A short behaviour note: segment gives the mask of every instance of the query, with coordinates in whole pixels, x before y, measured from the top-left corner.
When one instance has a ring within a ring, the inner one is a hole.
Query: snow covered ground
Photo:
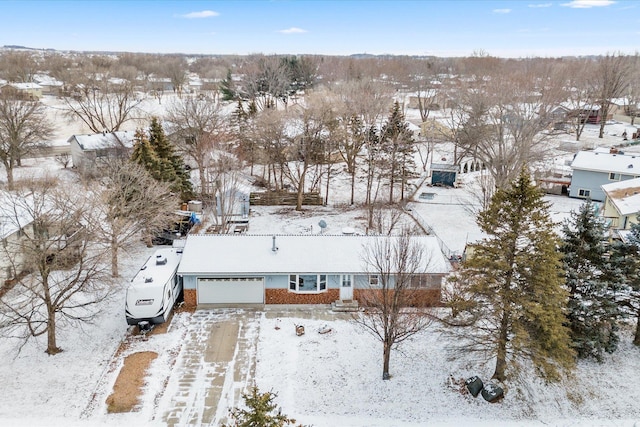
[[[631,344],[631,326],[624,327],[620,349],[601,364],[587,360],[579,363],[573,378],[562,384],[547,385],[531,376],[523,383],[510,389],[502,403],[491,404],[460,392],[459,382],[474,374],[486,380],[492,373],[491,361],[480,361],[465,357],[449,361],[446,338],[435,328],[424,331],[391,355],[391,381],[381,381],[381,345],[348,320],[331,321],[332,333],[321,335],[315,332],[324,322],[290,318],[286,322],[305,324],[308,334],[298,338],[289,328],[275,329],[275,319],[264,315],[255,321],[257,348],[252,356],[257,360],[255,380],[261,391],[275,391],[284,413],[303,423],[317,426],[481,426],[640,426],[640,394],[635,379],[640,371],[640,350]],[[65,351],[55,356],[45,355],[44,337],[31,341],[17,352],[18,341],[9,337],[0,339],[0,379],[4,392],[0,394],[0,426],[163,426],[162,417],[170,408],[172,388],[164,387],[182,373],[174,368],[188,356],[181,351],[186,331],[195,324],[189,312],[176,315],[167,334],[153,336],[148,341],[134,340],[121,353],[115,354],[126,334],[127,327],[124,317],[124,291],[126,284],[153,250],[142,246],[122,257],[122,292],[106,304],[95,323],[60,331],[59,344]],[[347,182],[338,178],[331,202],[340,206],[308,208],[301,212],[280,208],[253,208],[249,233],[340,233],[345,226],[364,233],[365,215],[359,210],[345,207]],[[429,188],[438,194],[430,201],[417,199],[410,206],[452,250],[461,251],[465,243],[481,236],[469,207],[474,193],[465,189]],[[147,350],[161,354],[152,364],[139,411],[126,414],[108,415],[105,404],[126,354]],[[44,169],[73,181],[73,172],[64,170],[51,159],[27,159],[24,166],[16,171],[17,177],[37,173]],[[549,196],[554,220],[560,221],[581,202],[574,199]],[[602,145],[618,143],[620,138],[612,126]],[[329,225],[325,231],[317,225],[321,219]],[[241,403],[230,401],[230,406]]]
[[[321,335],[315,332],[324,322],[296,318],[280,319],[283,323],[304,324],[308,333],[301,337],[295,335],[292,328],[275,329],[275,319],[264,315],[255,321],[257,349],[251,357],[257,359],[255,380],[260,390],[278,392],[277,401],[285,413],[306,425],[323,426],[478,426],[633,426],[640,423],[640,395],[634,382],[640,367],[640,350],[631,344],[631,326],[625,328],[620,349],[601,364],[590,361],[580,362],[573,378],[560,385],[546,385],[532,376],[524,383],[507,391],[507,396],[501,403],[491,404],[460,392],[460,381],[477,374],[486,381],[492,372],[491,362],[466,358],[449,361],[446,338],[434,327],[408,342],[391,355],[391,381],[381,381],[381,345],[353,323],[342,320],[331,321],[332,333]],[[163,426],[162,418],[171,408],[171,394],[177,391],[167,386],[180,377],[181,371],[175,368],[188,356],[181,351],[187,330],[197,325],[189,312],[175,315],[168,333],[130,343],[123,353],[115,354],[127,330],[123,312],[124,292],[106,305],[96,323],[61,333],[60,344],[66,351],[56,356],[45,355],[43,339],[29,342],[18,355],[15,340],[3,338],[0,344],[0,380],[7,392],[0,394],[0,426],[119,426],[126,425]],[[337,232],[344,226],[358,227],[364,222],[359,211],[348,209],[337,211],[326,208],[310,208],[300,213],[281,208],[255,208],[250,233],[320,233],[317,223],[322,218],[329,224],[327,231]],[[110,393],[125,356],[131,353],[146,350],[157,351],[161,356],[153,362],[139,411],[126,414],[107,415],[105,400]],[[424,214],[444,239],[474,222],[468,210],[460,209],[451,224],[451,205],[442,204],[446,209],[436,213],[434,204]],[[153,249],[141,248],[124,256],[122,289]],[[571,199],[558,199],[558,211],[573,207]],[[229,407],[241,403],[230,399]],[[220,317],[233,316],[233,311]]]

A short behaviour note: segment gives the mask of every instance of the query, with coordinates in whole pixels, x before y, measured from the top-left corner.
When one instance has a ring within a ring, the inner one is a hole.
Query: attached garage
[[[264,278],[198,278],[197,283],[197,304],[260,304],[264,303]]]

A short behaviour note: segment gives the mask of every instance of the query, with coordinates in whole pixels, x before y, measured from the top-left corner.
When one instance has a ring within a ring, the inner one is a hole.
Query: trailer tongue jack
[[[155,325],[152,323],[148,321],[141,321],[139,322],[138,323],[138,327],[139,331],[142,335],[146,335],[148,333],[153,329]]]

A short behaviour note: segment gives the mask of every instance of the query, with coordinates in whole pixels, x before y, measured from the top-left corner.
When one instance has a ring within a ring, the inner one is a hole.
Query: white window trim
[[[621,174],[619,173],[610,172],[609,175],[609,180],[612,181],[620,181],[621,179]]]
[[[328,276],[327,274],[316,274],[316,289],[312,290],[299,289],[300,280],[300,276],[313,276],[313,274],[297,273],[299,274],[288,274],[288,291],[293,293],[306,294],[316,294],[323,293],[327,292]],[[292,277],[295,277],[295,289],[292,289]],[[322,287],[324,282],[324,289]],[[321,279],[324,278],[324,280]]]
[[[368,277],[368,282],[370,287],[374,287],[376,288],[380,287],[380,279],[379,275],[375,274],[370,274]]]
[[[342,274],[341,277],[340,286],[343,287],[347,288],[352,288],[353,286],[353,275],[349,274]],[[348,283],[348,286],[345,286],[346,283]],[[344,279],[349,279],[347,280]]]
[[[578,196],[581,197],[587,198],[590,197],[590,190],[588,189],[579,189],[578,192]],[[579,194],[582,192],[583,194]],[[588,193],[589,194],[584,194],[586,193]]]

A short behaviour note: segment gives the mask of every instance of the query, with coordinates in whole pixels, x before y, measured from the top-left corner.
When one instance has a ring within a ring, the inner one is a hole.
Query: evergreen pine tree
[[[158,168],[158,158],[145,133],[142,129],[137,129],[134,135],[134,148],[131,156],[131,160],[140,165],[150,172],[155,179],[160,179],[152,173]]]
[[[594,357],[601,362],[604,351],[610,353],[616,350],[619,339],[617,332],[617,321],[621,316],[621,310],[616,301],[616,295],[619,290],[619,278],[608,257],[604,222],[598,217],[595,205],[589,201],[580,207],[579,212],[572,212],[570,220],[566,221],[563,227],[564,238],[561,247],[566,275],[566,285],[569,291],[568,311],[567,316],[573,345],[579,357]]]
[[[630,231],[627,241],[622,241],[614,242],[611,252],[611,261],[613,266],[620,275],[625,286],[624,293],[628,297],[621,299],[621,303],[627,310],[627,314],[636,318],[636,329],[633,344],[640,347],[640,216],[638,216],[637,222],[631,225]]]
[[[396,101],[386,122],[382,129],[382,133],[383,149],[386,155],[390,190],[389,203],[393,203],[394,199],[393,195],[395,185],[399,180],[401,184],[401,200],[404,199],[404,191],[408,179],[413,176],[415,168],[414,156],[415,150],[415,142],[399,103]]]
[[[527,172],[523,170],[518,178],[510,187],[496,190],[487,209],[479,214],[478,224],[488,237],[470,247],[470,254],[454,280],[454,289],[460,290],[449,304],[458,318],[449,319],[459,324],[463,322],[474,329],[472,335],[464,328],[451,328],[461,334],[460,347],[466,351],[481,351],[496,359],[493,378],[503,382],[509,373],[515,371],[522,360],[530,360],[543,377],[551,380],[558,379],[560,368],[571,368],[574,358],[565,313],[568,295],[563,285],[562,254],[556,249],[559,241],[548,213],[548,203],[543,200],[541,192],[533,185]]]
[[[220,83],[219,88],[222,95],[222,99],[225,101],[231,101],[239,98],[235,85],[232,78],[232,74],[230,69],[228,69],[226,77]]]
[[[169,183],[172,190],[180,194],[183,201],[190,200],[193,196],[193,189],[189,174],[181,157],[175,153],[175,151],[165,134],[163,129],[157,117],[153,117],[149,129],[149,143],[157,157],[158,161],[152,174],[159,180]]]
[[[223,424],[223,427],[282,427],[295,424],[295,419],[290,418],[282,414],[274,400],[277,395],[271,392],[260,393],[258,387],[252,386],[250,393],[242,393],[246,409],[235,408],[230,411],[233,424]]]

